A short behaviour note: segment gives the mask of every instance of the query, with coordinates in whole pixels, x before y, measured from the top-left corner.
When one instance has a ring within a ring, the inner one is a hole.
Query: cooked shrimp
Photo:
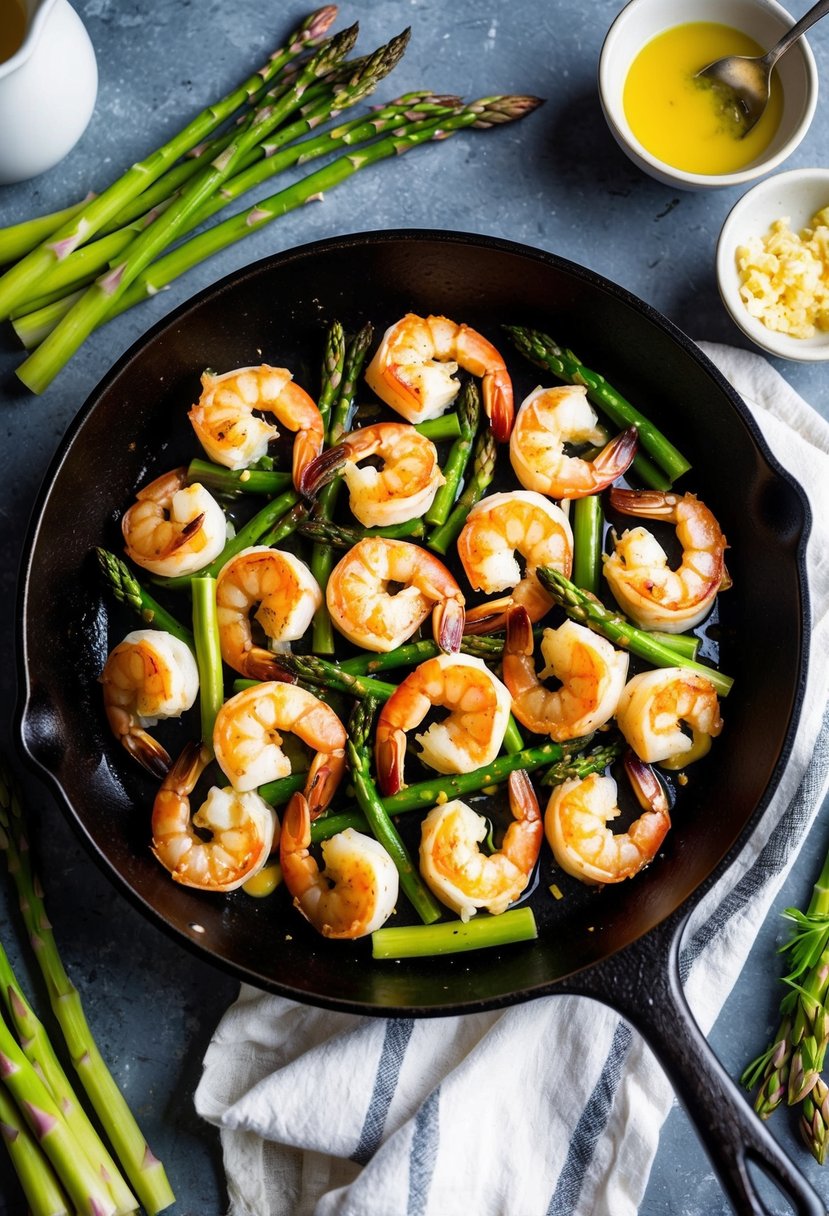
[[[550,566],[568,577],[572,568],[573,536],[570,524],[562,509],[541,495],[531,491],[515,491],[507,493],[497,493],[484,498],[471,510],[458,538],[456,550],[472,588],[488,594],[511,589],[511,595],[475,607],[467,611],[466,632],[490,631],[504,628],[507,610],[514,604],[523,605],[533,622],[542,619],[554,602],[534,575],[538,566]],[[517,554],[524,559],[525,567],[523,577]]]
[[[507,442],[513,425],[514,408],[512,383],[502,356],[490,342],[474,329],[441,316],[422,317],[409,313],[387,330],[365,373],[366,382],[382,401],[414,424],[441,416],[457,395],[461,384],[453,377],[459,366],[474,376],[482,377],[482,393],[484,408],[496,439],[501,442]]]
[[[240,368],[217,375],[207,371],[201,376],[202,390],[198,403],[191,408],[188,415],[200,442],[212,460],[231,469],[245,468],[266,454],[269,442],[279,434],[278,429],[260,417],[259,413],[270,413],[288,430],[296,433],[293,449],[293,480],[298,488],[303,469],[323,450],[324,424],[318,408],[307,392],[294,382],[290,370],[264,365]]]
[[[152,852],[178,883],[208,892],[224,892],[236,889],[262,869],[272,849],[278,821],[273,808],[254,792],[241,793],[230,788],[211,787],[205,802],[191,819],[190,795],[210,758],[209,750],[190,742],[166,777],[155,800],[152,815]]]
[[[221,506],[200,483],[187,484],[186,468],[178,468],[157,478],[138,492],[134,503],[122,517],[122,530],[127,555],[138,565],[157,575],[170,576],[193,574],[213,561],[222,551],[227,539],[227,522]]]
[[[527,488],[560,499],[574,499],[599,493],[625,472],[635,455],[638,443],[638,433],[635,427],[628,428],[611,440],[593,460],[565,454],[565,444],[598,444],[606,442],[606,434],[597,424],[597,416],[587,398],[587,391],[581,384],[552,388],[537,387],[521,404],[510,439],[510,457],[513,469],[521,484]]]
[[[384,794],[396,793],[403,785],[404,762],[407,744],[406,733],[418,726],[433,708],[445,708],[450,712],[442,721],[432,723],[422,734],[414,736],[421,748],[419,759],[440,773],[459,773],[471,771],[490,763],[499,752],[507,726],[510,712],[510,693],[479,658],[443,654],[425,661],[406,677],[381,709],[376,726],[375,754],[379,783]]]
[[[322,601],[322,593],[317,582],[306,565],[292,554],[264,546],[253,546],[242,551],[225,564],[217,576],[216,596],[220,643],[223,659],[235,670],[248,677],[263,680],[278,678],[278,669],[271,651],[253,643],[250,613],[256,606],[255,619],[276,648],[303,637]]]
[[[284,881],[297,909],[324,936],[336,939],[352,939],[364,936],[381,927],[393,912],[397,901],[399,885],[398,871],[388,853],[376,839],[349,828],[323,842],[321,846],[324,868],[321,872],[310,851],[311,835],[311,817],[307,800],[300,794],[294,794],[284,814],[280,840],[280,862]]]
[[[610,642],[569,619],[556,629],[544,629],[541,650],[546,666],[539,676],[536,672],[533,656],[533,636],[529,616],[522,607],[514,607],[507,616],[507,633],[503,656],[503,679],[512,697],[512,712],[519,722],[538,734],[548,734],[556,741],[565,741],[590,733],[606,723],[614,714],[625,684],[628,667],[628,653],[615,649]],[[540,680],[551,676],[561,681],[561,687],[554,691],[547,688]]]
[[[636,527],[615,538],[615,551],[604,559],[604,573],[616,599],[626,614],[640,627],[674,633],[685,631],[700,623],[710,610],[719,591],[731,585],[724,561],[726,539],[711,511],[692,494],[679,495],[654,491],[632,491],[615,489],[610,492],[610,505],[621,513],[668,521],[676,525],[676,536],[682,547],[682,562],[676,570],[671,568],[664,550],[654,536],[643,527]]]
[[[464,628],[464,598],[457,582],[440,560],[415,544],[378,537],[361,539],[340,561],[331,573],[327,586],[326,599],[332,622],[345,637],[366,650],[383,653],[392,650],[411,637],[431,612],[434,637],[441,649],[452,652],[459,650]]]
[[[217,761],[234,788],[239,791],[251,790],[291,773],[291,762],[282,750],[282,732],[293,733],[314,752],[305,785],[305,793],[311,805],[312,817],[328,805],[344,772],[346,731],[334,711],[310,692],[292,684],[270,681],[245,689],[224,703],[216,718],[213,741]]]
[[[518,899],[527,886],[539,854],[543,833],[542,819],[530,779],[524,771],[514,771],[509,778],[509,799],[513,820],[506,832],[501,849],[488,856],[477,848],[487,835],[487,821],[462,801],[456,800],[433,807],[421,825],[420,864],[421,875],[434,894],[466,923],[481,908],[497,916]]]
[[[195,658],[184,642],[162,630],[147,629],[130,632],[110,653],[100,677],[106,714],[110,726],[117,739],[147,770],[157,776],[162,776],[168,771],[171,761],[165,749],[147,733],[146,728],[160,720],[179,716],[193,706],[199,691],[199,677]]]
[[[670,827],[669,807],[662,787],[650,768],[626,753],[624,764],[633,790],[644,812],[625,832],[614,834],[606,824],[620,815],[617,799],[618,787],[614,778],[594,773],[583,779],[569,780],[555,788],[545,813],[545,833],[556,860],[566,872],[588,884],[602,884],[616,882],[632,877],[654,859]]]
[[[624,688],[616,712],[618,726],[630,746],[644,762],[653,763],[674,758],[678,760],[698,758],[708,750],[710,739],[719,735],[723,727],[716,690],[706,677],[686,668],[674,667],[647,671],[633,677]]]
[[[437,450],[432,442],[407,423],[379,423],[351,433],[338,445],[325,451],[304,470],[301,489],[306,497],[314,498],[324,484],[341,472],[349,491],[349,505],[352,513],[364,527],[386,527],[422,517],[432,504],[435,494],[445,481],[438,464]],[[380,468],[358,463],[373,456],[383,461]]]

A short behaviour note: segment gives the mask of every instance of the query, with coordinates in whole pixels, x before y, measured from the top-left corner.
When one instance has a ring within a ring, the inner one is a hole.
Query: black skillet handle
[[[772,1216],[753,1183],[748,1167],[752,1162],[774,1182],[798,1216],[827,1216],[826,1206],[799,1172],[749,1105],[745,1095],[723,1069],[692,1016],[680,984],[678,962],[679,944],[688,915],[680,913],[666,920],[634,944],[585,971],[556,991],[570,991],[593,997],[614,1008],[644,1036],[659,1059],[697,1131],[736,1213],[748,1216]]]

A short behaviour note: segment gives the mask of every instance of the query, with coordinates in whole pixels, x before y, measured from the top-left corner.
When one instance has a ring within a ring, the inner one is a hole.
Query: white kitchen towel
[[[195,1100],[200,1115],[220,1128],[232,1216],[483,1216],[632,1216],[638,1209],[672,1095],[667,1079],[644,1041],[605,1006],[575,997],[550,997],[495,1012],[436,1019],[374,1019],[313,1009],[245,986],[214,1032]],[[771,805],[740,856],[698,907],[682,957],[687,993],[703,1031],[709,1031],[741,968],[757,932],[826,794],[829,750],[826,709],[829,674],[829,428],[764,359],[744,351],[705,344],[703,349],[745,398],[779,462],[797,476],[810,497],[814,520],[808,551],[812,620],[811,660],[802,717],[790,762]]]

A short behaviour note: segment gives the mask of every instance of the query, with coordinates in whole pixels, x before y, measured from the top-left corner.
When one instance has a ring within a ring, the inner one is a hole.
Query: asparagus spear
[[[300,655],[289,653],[277,655],[277,662],[301,683],[308,684],[313,688],[325,688],[346,693],[360,699],[369,697],[386,700],[396,691],[396,685],[344,672],[338,665],[315,655]]]
[[[180,623],[150,596],[148,592],[142,587],[125,563],[115,555],[101,547],[95,549],[101,571],[110,590],[116,599],[134,609],[144,624],[164,630],[184,642],[192,651],[196,650],[192,632]]]
[[[341,525],[325,519],[311,516],[303,518],[298,524],[297,529],[302,536],[336,549],[348,550],[363,539],[379,536],[393,539],[420,538],[424,533],[423,522],[418,518],[405,523],[374,528],[364,528]]]
[[[430,956],[512,944],[537,938],[538,932],[532,908],[528,906],[509,910],[497,916],[480,915],[465,923],[458,919],[427,926],[386,926],[372,933],[372,957],[376,959],[394,959]]]
[[[651,634],[637,628],[579,588],[562,574],[550,567],[540,567],[536,572],[537,577],[571,619],[602,635],[619,647],[626,649],[658,667],[670,667],[680,665],[707,678],[720,696],[727,696],[734,681],[723,673],[692,660],[683,660],[678,664],[677,651],[655,639]]]
[[[398,871],[401,886],[424,924],[431,924],[441,918],[443,910],[426,886],[386,811],[370,773],[370,758],[368,748],[368,739],[377,704],[371,697],[356,704],[350,719],[347,752],[357,802],[376,837],[390,855]]]
[[[187,470],[188,483],[198,482],[214,493],[227,496],[238,496],[242,494],[252,494],[272,497],[290,488],[292,484],[291,473],[253,468],[232,470],[205,460],[196,458],[189,463]]]
[[[603,410],[618,426],[637,426],[640,444],[673,482],[691,467],[689,462],[659,430],[600,375],[586,368],[572,351],[562,348],[549,336],[539,331],[525,327],[508,325],[504,328],[516,346],[530,361],[552,373],[567,383],[585,385],[591,400]]]
[[[829,1088],[820,1076],[814,1086],[804,1099],[800,1124],[802,1138],[812,1154],[820,1165],[824,1165],[829,1144]]]
[[[116,1209],[107,1190],[85,1156],[81,1153],[63,1118],[59,1108],[35,1069],[26,1058],[4,1021],[0,1018],[0,1075],[7,1089],[24,1115],[32,1135],[53,1166],[77,1212],[84,1216],[114,1216]]]
[[[461,434],[452,446],[443,470],[444,483],[438,490],[425,518],[427,523],[436,527],[445,523],[457,497],[471,454],[481,412],[480,394],[474,381],[468,380],[458,396],[456,416],[460,424]]]
[[[456,540],[471,509],[484,495],[494,476],[497,448],[490,431],[486,429],[479,432],[475,445],[473,456],[473,468],[470,480],[445,522],[430,534],[427,541],[429,548],[441,555],[445,555]]]
[[[357,27],[353,26],[327,41],[305,64],[293,84],[273,104],[256,111],[238,130],[232,143],[207,167],[195,176],[155,221],[130,243],[120,264],[97,280],[17,370],[17,375],[32,391],[42,392],[94,328],[111,312],[114,304],[150,263],[181,231],[188,220],[237,169],[245,154],[298,105],[305,87],[346,55],[356,39]]]
[[[437,114],[449,111],[443,101],[421,93],[397,100],[368,118],[361,117],[299,142],[298,137],[314,129],[320,122],[354,105],[371,93],[400,59],[409,37],[408,29],[362,61],[360,68],[340,89],[327,88],[322,98],[296,121],[241,154],[232,176],[188,215],[176,229],[179,237],[202,225],[231,202],[290,167],[325,155],[343,145],[358,145],[399,124],[405,117],[420,113]],[[74,252],[39,281],[37,290],[46,292],[63,286],[66,291],[108,265],[115,268],[118,258],[139,234],[168,209],[182,190],[170,193],[144,214],[140,209],[144,194],[134,201],[140,214],[123,227]],[[230,149],[231,140],[226,138],[214,147],[210,146],[194,163],[198,171],[209,171]],[[29,334],[37,323],[34,316],[16,315],[15,332]],[[65,314],[53,309],[51,314],[57,323]],[[26,306],[31,296],[19,303],[16,314]],[[164,179],[155,185],[164,188]],[[287,148],[282,144],[296,140]]]
[[[625,744],[616,740],[585,755],[576,755],[574,742],[566,749],[561,745],[550,742],[512,754],[497,757],[490,765],[465,774],[446,776],[442,774],[407,787],[381,801],[388,815],[393,816],[403,813],[428,810],[436,804],[494,787],[506,781],[510,772],[520,769],[530,772],[549,766],[543,784],[555,785],[572,778],[581,778],[593,772],[601,772],[622,754]],[[362,830],[363,817],[353,811],[320,816],[312,825],[312,840],[318,842],[350,826]],[[270,802],[270,792],[265,795],[263,786],[258,792]]]
[[[147,268],[117,302],[109,315],[113,316],[161,290],[193,266],[301,205],[331,189],[363,168],[393,156],[400,155],[423,143],[442,140],[467,127],[487,128],[523,117],[541,104],[538,98],[514,97],[497,97],[474,102],[442,121],[431,120],[427,117],[402,124],[397,130],[358,152],[346,154],[287,188],[185,242]]]
[[[745,1069],[741,1079],[746,1088],[760,1087],[755,1099],[754,1108],[762,1118],[768,1118],[785,1097],[790,1105],[803,1101],[817,1085],[829,1041],[829,854],[817,878],[806,913],[791,907],[783,914],[795,927],[790,940],[783,948],[789,953],[793,966],[783,981],[790,989],[781,1002],[781,1024],[770,1046]],[[818,1115],[823,1103],[822,1099],[814,1105]]]
[[[3,1085],[0,1085],[0,1136],[5,1144],[31,1211],[31,1216],[71,1216],[64,1192],[58,1181],[51,1164],[30,1132],[17,1107]]]
[[[192,579],[193,623],[196,657],[199,676],[199,693],[202,747],[213,753],[212,744],[215,719],[224,701],[222,661],[216,597],[216,579],[212,576],[196,575]]]
[[[8,868],[17,888],[21,910],[37,961],[46,983],[52,1009],[64,1035],[72,1062],[133,1189],[150,1216],[154,1216],[176,1201],[162,1164],[152,1153],[131,1112],[100,1054],[84,1014],[79,993],[65,971],[43,901],[41,885],[33,872],[20,796],[12,790],[7,774],[0,769],[0,847],[5,850]],[[108,1202],[100,1212],[114,1211]]]
[[[324,428],[328,427],[331,410],[337,400],[342,380],[345,358],[345,336],[342,324],[336,319],[331,325],[327,334],[323,356],[321,380],[321,389],[318,401],[318,405]]]
[[[326,443],[331,447],[336,446],[347,431],[355,397],[357,385],[373,336],[373,326],[369,323],[361,328],[348,345],[344,355],[341,381],[337,398],[331,407],[326,434]],[[335,553],[332,545],[316,543],[311,550],[310,569],[323,593],[323,600],[314,618],[312,629],[312,646],[317,653],[334,654],[333,630],[324,597],[329,577],[335,563]],[[317,517],[324,521],[332,518],[338,492],[338,484],[332,483],[323,489],[316,505]]]
[[[600,495],[590,495],[576,500],[573,506],[573,581],[576,586],[594,596],[598,594],[601,569],[602,525],[603,518]]]
[[[80,1103],[52,1047],[44,1026],[31,1007],[18,983],[5,949],[0,944],[0,984],[9,1019],[25,1056],[40,1076],[60,1110],[70,1133],[88,1161],[98,1179],[103,1180],[118,1213],[132,1213],[137,1206],[137,1201],[124,1180],[121,1172],[102,1142]]]
[[[376,671],[416,665],[441,653],[439,646],[432,640],[420,641],[407,643],[389,652],[373,654],[363,654],[340,662],[339,667],[341,671],[356,675],[373,675]],[[461,653],[481,658],[487,661],[499,661],[503,652],[503,640],[488,636],[464,635],[461,642]]]
[[[288,39],[286,46],[275,51],[264,66],[221,100],[207,107],[176,135],[142,161],[135,164],[105,190],[90,200],[48,239],[35,247],[0,278],[0,319],[5,318],[45,272],[93,235],[130,200],[142,192],[180,157],[218,127],[251,97],[276,78],[287,62],[307,46],[316,45],[321,35],[328,29],[336,14],[335,6],[325,6],[304,20]]]

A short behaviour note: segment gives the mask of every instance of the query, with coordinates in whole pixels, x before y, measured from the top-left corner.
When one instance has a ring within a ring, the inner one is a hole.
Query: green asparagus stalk
[[[37,1072],[26,1058],[4,1021],[0,1018],[0,1077],[25,1118],[32,1134],[54,1168],[77,1212],[85,1216],[114,1216],[116,1209],[105,1186],[76,1144],[57,1105]]]
[[[471,509],[484,495],[494,476],[497,448],[490,431],[486,429],[479,432],[474,448],[472,473],[469,482],[444,523],[432,531],[427,540],[428,547],[443,557],[455,542]]]
[[[337,397],[331,408],[326,433],[326,442],[329,447],[336,446],[347,431],[359,379],[373,336],[373,326],[368,322],[352,339],[344,354],[342,376]],[[310,569],[323,594],[323,600],[314,617],[312,628],[312,649],[319,654],[333,654],[335,650],[333,628],[325,601],[325,593],[329,577],[336,560],[335,548],[330,544],[314,543],[310,560]],[[316,503],[316,513],[319,520],[330,521],[333,516],[339,487],[336,482],[324,487]]]
[[[480,915],[466,923],[455,920],[427,926],[386,926],[372,933],[372,957],[381,960],[431,956],[513,944],[537,938],[538,932],[533,912],[529,906],[509,910],[497,916]]]
[[[349,722],[349,737],[347,743],[347,753],[351,775],[357,801],[374,835],[390,855],[398,871],[401,887],[424,924],[431,924],[441,918],[443,910],[424,883],[404,844],[385,809],[370,773],[370,758],[368,748],[368,739],[377,703],[369,697],[356,705]]]
[[[427,523],[436,527],[444,524],[455,502],[470,459],[481,412],[480,394],[474,381],[470,380],[465,383],[457,399],[455,416],[458,420],[461,432],[459,437],[453,444],[443,469],[444,483],[438,490],[425,518]]]
[[[789,990],[781,1002],[781,1024],[771,1045],[746,1068],[741,1079],[746,1088],[760,1087],[754,1105],[760,1117],[767,1118],[785,1098],[791,1106],[803,1101],[818,1082],[829,1041],[829,854],[817,878],[806,913],[791,907],[783,914],[794,926],[791,939],[781,948],[788,953],[792,963],[791,970],[783,979]]]
[[[235,173],[246,153],[293,110],[297,108],[306,86],[346,55],[356,39],[357,27],[353,26],[327,41],[305,64],[293,84],[273,104],[256,111],[238,130],[233,142],[207,167],[195,176],[154,222],[134,239],[127,248],[120,264],[97,280],[44,340],[16,371],[18,376],[33,392],[42,392],[97,325],[109,314],[117,301],[160,252],[178,236],[187,222],[221,185]]]
[[[234,497],[244,494],[262,495],[269,497],[282,493],[292,485],[291,473],[254,468],[238,470],[232,470],[205,460],[196,458],[189,463],[187,470],[187,479],[190,484],[197,482],[215,494]]]
[[[586,368],[572,351],[560,347],[551,337],[537,330],[519,326],[506,325],[505,329],[517,348],[533,363],[551,372],[566,383],[584,385],[592,402],[600,408],[615,424],[626,427],[633,425],[637,427],[640,444],[673,483],[691,467],[689,462],[659,430],[600,375]]]
[[[658,667],[677,667],[677,651],[654,639],[653,635],[637,628],[577,587],[561,573],[550,567],[540,567],[536,572],[537,577],[571,619],[597,632],[621,648],[626,649]],[[714,669],[692,660],[684,660],[681,666],[707,678],[720,696],[727,696],[733,685],[733,679]]]
[[[573,505],[573,582],[579,588],[595,596],[599,590],[601,567],[602,531],[603,516],[600,495],[590,495],[583,498],[577,499]]]
[[[297,501],[298,496],[294,490],[288,490],[272,500],[247,522],[226,544],[220,555],[199,573],[203,575],[216,576],[228,560],[246,548],[260,543],[262,539],[274,525]],[[191,575],[180,576],[155,576],[153,582],[170,589],[190,589]]]
[[[21,910],[34,954],[45,980],[52,1009],[64,1035],[71,1060],[135,1194],[150,1216],[154,1216],[176,1201],[162,1164],[152,1153],[131,1112],[100,1054],[83,1011],[80,995],[65,971],[43,901],[41,886],[33,872],[20,797],[11,787],[6,773],[0,770],[0,846],[5,850],[8,868],[17,888]],[[114,1210],[108,1199],[98,1214]],[[59,1166],[55,1163],[60,1177],[65,1178]],[[78,1166],[78,1153],[72,1154]]]
[[[345,336],[342,324],[336,319],[331,325],[327,334],[323,357],[321,380],[321,389],[318,401],[318,405],[324,428],[328,427],[331,411],[338,397],[343,375],[345,356]]]
[[[3,1140],[29,1206],[32,1216],[71,1216],[64,1192],[58,1181],[51,1164],[28,1129],[25,1121],[4,1086],[0,1083],[0,1136]]]
[[[37,245],[51,237],[59,227],[73,218],[90,202],[94,195],[90,192],[85,198],[67,207],[45,215],[31,218],[16,224],[3,227],[0,231],[0,265],[16,261]]]
[[[442,415],[437,418],[414,424],[414,429],[426,438],[436,443],[455,440],[461,436],[461,424],[458,416],[455,412]]]
[[[123,296],[118,299],[109,315],[113,316],[161,290],[193,266],[294,209],[330,190],[367,166],[404,153],[424,143],[442,140],[467,127],[487,129],[500,123],[516,120],[529,113],[541,103],[537,98],[490,98],[473,103],[442,121],[424,118],[402,124],[398,129],[359,151],[346,154],[283,190],[183,243],[142,272]]]
[[[416,113],[450,113],[444,102],[427,94],[415,94],[392,103],[367,118],[363,116],[301,141],[298,136],[314,131],[322,120],[335,116],[367,97],[398,62],[410,37],[408,29],[362,61],[359,69],[340,88],[327,88],[314,106],[303,107],[303,116],[240,155],[236,171],[182,221],[175,234],[180,237],[202,225],[231,202],[296,164],[302,164],[341,148],[369,141]],[[65,291],[107,266],[115,269],[119,257],[139,234],[159,217],[181,195],[181,188],[166,195],[149,210],[142,214],[143,194],[132,205],[140,213],[126,225],[77,250],[43,277],[36,289],[45,293],[64,285]],[[232,136],[209,146],[193,164],[199,171],[207,171],[231,151]],[[15,328],[18,333],[31,334],[37,322],[42,327],[45,317],[19,315],[29,301],[24,299],[17,306]],[[184,166],[177,166],[153,187],[153,198],[175,174],[183,188],[196,172],[181,173]],[[56,323],[66,314],[51,310]]]
[[[0,944],[0,984],[9,1019],[25,1056],[38,1073],[61,1111],[69,1131],[84,1154],[98,1179],[104,1182],[117,1212],[121,1214],[133,1213],[137,1206],[137,1201],[124,1180],[118,1167],[105,1147],[80,1103],[52,1047],[44,1026],[31,1007],[18,983],[5,949]]]
[[[819,1165],[824,1165],[829,1144],[829,1088],[820,1076],[818,1077],[813,1087],[804,1099],[800,1124],[802,1138]]]
[[[378,671],[416,665],[441,653],[439,646],[433,640],[422,640],[405,644],[386,653],[371,654],[365,653],[340,662],[340,670],[355,675],[373,675]],[[488,662],[496,662],[501,659],[504,644],[503,639],[489,636],[464,635],[461,644],[461,653],[480,658]]]
[[[357,676],[345,672],[336,664],[314,655],[302,655],[286,653],[277,656],[278,664],[304,685],[309,685],[312,689],[323,688],[346,693],[359,699],[371,697],[377,700],[387,700],[396,690],[397,686],[367,677]]]
[[[335,549],[348,550],[361,540],[377,536],[393,539],[415,539],[422,538],[424,534],[423,520],[415,519],[399,524],[373,528],[363,528],[341,525],[325,519],[311,516],[303,518],[297,525],[297,531],[303,536],[316,542],[330,546]]]
[[[316,45],[321,33],[328,29],[336,14],[334,6],[327,6],[308,17],[290,37],[285,47],[274,52],[264,66],[221,100],[207,107],[176,135],[144,160],[135,164],[105,190],[90,200],[64,224],[17,262],[0,279],[0,319],[6,318],[47,271],[93,235],[126,204],[149,186],[179,158],[215,130],[249,99],[276,78],[287,62],[306,46]]]
[[[196,651],[192,632],[174,618],[169,612],[156,602],[140,584],[125,563],[115,555],[101,547],[95,549],[101,571],[109,589],[117,600],[132,608],[138,615],[144,624],[166,631],[185,643],[191,650]]]
[[[548,771],[542,780],[544,784],[555,785],[572,778],[581,778],[593,772],[602,772],[622,754],[625,744],[616,740],[585,755],[576,755],[577,740],[567,747],[550,742],[516,753],[497,757],[490,765],[465,774],[436,776],[425,781],[411,785],[381,800],[389,816],[416,811],[426,811],[438,804],[495,787],[505,782],[511,772],[520,769],[530,772],[547,767]],[[362,816],[353,811],[323,815],[312,823],[312,841],[319,842],[350,826],[361,830]],[[272,800],[259,789],[262,796]]]
[[[197,665],[199,674],[199,693],[202,746],[212,752],[213,731],[216,717],[224,701],[222,661],[216,597],[216,581],[214,577],[199,575],[192,578],[193,627]]]

